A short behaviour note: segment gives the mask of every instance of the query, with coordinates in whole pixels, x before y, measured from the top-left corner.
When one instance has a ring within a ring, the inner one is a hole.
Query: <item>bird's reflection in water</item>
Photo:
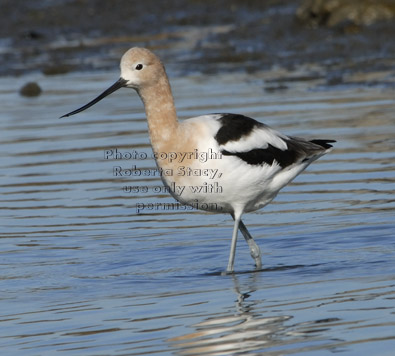
[[[177,354],[182,355],[232,355],[260,350],[275,345],[285,327],[283,323],[292,317],[283,315],[279,316],[269,316],[265,317],[257,311],[256,301],[247,301],[255,290],[253,286],[257,274],[253,273],[251,276],[249,292],[242,293],[240,286],[239,281],[236,275],[232,275],[234,285],[234,289],[237,295],[236,305],[233,313],[229,312],[212,316],[203,321],[193,325],[195,332],[172,338],[168,340],[172,345],[172,348],[177,350]]]

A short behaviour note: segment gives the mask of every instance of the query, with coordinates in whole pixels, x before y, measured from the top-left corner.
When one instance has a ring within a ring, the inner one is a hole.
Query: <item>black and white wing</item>
[[[223,114],[218,119],[221,125],[215,137],[222,154],[228,156],[236,156],[245,162],[250,165],[278,165],[283,169],[296,164],[309,163],[326,153],[332,146],[329,144],[336,141],[330,140],[315,140],[309,141],[299,138],[286,136],[251,118],[242,115],[230,114]]]

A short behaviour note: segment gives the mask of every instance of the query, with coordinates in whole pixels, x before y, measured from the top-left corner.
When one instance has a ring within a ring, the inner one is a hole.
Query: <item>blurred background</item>
[[[395,53],[395,0],[243,0],[219,0],[211,1],[195,0],[139,1],[117,0],[49,0],[13,1],[1,0],[0,45],[1,75],[18,75],[30,71],[40,71],[48,75],[73,71],[113,69],[123,52],[131,46],[142,46],[149,47],[160,55],[171,71],[180,75],[186,72],[239,71],[252,72],[277,66],[288,68],[315,63],[325,67],[325,71],[315,75],[326,75],[329,84],[336,84],[344,80],[344,74],[359,72],[385,71],[393,68]],[[370,84],[377,82],[379,78],[365,79]]]

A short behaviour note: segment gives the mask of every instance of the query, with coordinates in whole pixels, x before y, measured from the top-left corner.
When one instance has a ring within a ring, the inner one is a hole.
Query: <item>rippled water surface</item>
[[[1,268],[0,319],[0,348],[3,355],[142,355],[147,354],[176,355],[307,355],[326,355],[339,352],[349,355],[392,355],[395,347],[395,218],[395,144],[394,91],[390,87],[347,85],[327,87],[319,79],[303,81],[293,79],[277,81],[283,73],[272,71],[249,76],[244,74],[173,78],[172,82],[180,119],[215,112],[234,112],[251,116],[291,135],[337,140],[334,151],[313,164],[263,210],[245,215],[244,220],[263,252],[263,270],[255,272],[245,241],[239,238],[234,275],[220,275],[226,267],[233,221],[229,216],[190,210],[160,210],[160,203],[174,202],[167,193],[157,192],[162,183],[157,176],[114,177],[113,166],[154,169],[142,105],[138,96],[129,90],[121,90],[82,114],[61,120],[57,117],[86,103],[116,80],[117,73],[76,74],[36,78],[45,91],[39,98],[30,99],[19,96],[17,90],[29,77],[0,79],[2,109],[0,114],[1,200],[0,264]],[[105,159],[106,151],[115,150],[142,155],[143,159],[117,160]],[[147,192],[127,193],[124,186],[147,186]]]

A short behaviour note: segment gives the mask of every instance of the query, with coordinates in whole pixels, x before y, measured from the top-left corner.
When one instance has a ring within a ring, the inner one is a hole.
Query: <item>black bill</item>
[[[87,109],[95,104],[107,96],[119,89],[126,86],[127,80],[123,79],[124,78],[119,78],[116,82],[97,97],[91,101],[87,104],[78,109],[75,110],[60,117],[61,118],[68,117],[83,111]]]

